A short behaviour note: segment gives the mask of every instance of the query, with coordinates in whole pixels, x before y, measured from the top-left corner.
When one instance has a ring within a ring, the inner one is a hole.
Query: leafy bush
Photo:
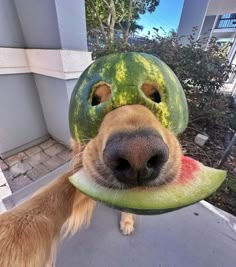
[[[163,37],[157,34],[153,46],[149,52],[158,57],[168,64],[177,75],[187,93],[192,91],[194,89],[201,93],[215,93],[222,87],[223,83],[227,80],[228,76],[231,71],[231,67],[226,56],[226,46],[222,47],[217,44],[216,39],[212,38],[208,43],[204,38],[196,40],[195,36],[197,28],[194,28],[192,34],[188,36],[188,43],[184,46],[181,41],[183,37],[179,37],[175,32],[171,32],[167,37]]]
[[[133,51],[149,53],[158,57],[170,66],[170,67],[176,74],[185,90],[187,97],[193,93],[200,93],[202,96],[201,104],[205,106],[213,101],[214,97],[227,79],[231,71],[231,66],[227,60],[226,53],[227,47],[222,47],[217,44],[216,40],[212,38],[208,44],[205,38],[195,40],[197,39],[195,37],[197,28],[194,28],[192,33],[187,38],[189,42],[185,45],[182,44],[182,39],[187,37],[180,37],[173,31],[164,37],[159,35],[157,28],[155,36],[152,39],[146,38],[145,45],[134,44],[132,45],[127,45],[115,43],[111,46],[107,46],[102,49],[96,49],[93,54],[96,58],[106,54],[117,52],[122,52]]]

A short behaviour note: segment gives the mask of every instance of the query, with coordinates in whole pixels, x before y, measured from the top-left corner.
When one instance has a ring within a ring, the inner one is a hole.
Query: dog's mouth
[[[149,180],[145,179],[144,181],[142,174],[135,179],[133,177],[121,178],[118,180],[104,165],[100,163],[99,165],[99,162],[96,166],[96,173],[90,172],[91,171],[85,169],[86,174],[98,184],[104,187],[120,190],[125,189],[132,189],[138,187],[148,187],[146,188],[155,187],[159,187],[159,186],[167,184],[174,180],[177,176],[177,172],[172,171],[165,173],[165,171],[161,173]],[[133,182],[126,182],[130,180]]]
[[[179,173],[179,169],[175,167],[175,166],[171,168],[172,163],[168,162],[164,164],[161,171],[155,176],[150,179],[143,179],[144,175],[143,177],[141,173],[135,180],[132,175],[132,177],[125,177],[117,179],[117,178],[113,173],[107,166],[100,162],[95,162],[91,168],[84,168],[85,174],[98,184],[104,187],[119,190],[127,189],[131,189],[139,187],[147,187],[145,188],[157,187],[168,184],[178,177]]]
[[[93,161],[84,160],[84,167],[86,174],[99,184],[107,188],[120,189],[128,189],[136,187],[157,187],[171,182],[179,173],[179,165],[174,162],[173,154],[169,149],[168,145],[164,141],[160,134],[151,129],[142,129],[131,132],[119,132],[110,136],[100,157],[96,157]]]

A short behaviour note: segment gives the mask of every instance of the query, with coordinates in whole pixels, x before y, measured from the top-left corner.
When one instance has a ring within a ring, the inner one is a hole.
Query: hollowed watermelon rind
[[[95,200],[102,202],[107,205],[117,209],[138,214],[159,214],[168,212],[191,205],[205,198],[214,193],[224,180],[226,176],[226,171],[214,169],[206,166],[195,160],[184,157],[183,162],[194,165],[192,176],[189,176],[188,179],[181,179],[181,177],[185,172],[183,171],[179,178],[169,184],[154,188],[138,188],[126,190],[115,190],[104,187],[98,184],[90,178],[85,176],[85,175],[82,169],[69,178],[71,183],[82,192]]]
[[[71,136],[81,143],[85,144],[97,135],[99,127],[106,114],[115,109],[125,105],[141,104],[145,106],[154,114],[164,127],[168,128],[172,133],[177,134],[183,132],[187,125],[188,121],[188,108],[186,98],[180,82],[172,70],[163,62],[159,59],[149,54],[132,52],[127,53],[117,53],[102,57],[93,62],[83,73],[80,77],[73,91],[70,102],[69,115],[69,121]],[[110,99],[98,105],[92,106],[89,101],[94,87],[101,82],[111,85],[111,95]],[[162,99],[161,103],[156,103],[145,96],[141,89],[142,83],[151,83],[157,87]]]

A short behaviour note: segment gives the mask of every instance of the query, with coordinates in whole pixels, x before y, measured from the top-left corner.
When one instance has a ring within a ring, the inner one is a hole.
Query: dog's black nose
[[[103,153],[104,162],[112,171],[115,177],[120,181],[126,184],[133,185],[133,186],[144,185],[149,181],[157,178],[164,163],[168,160],[169,154],[168,148],[159,134],[150,130],[141,130],[131,133],[116,133],[108,140]]]

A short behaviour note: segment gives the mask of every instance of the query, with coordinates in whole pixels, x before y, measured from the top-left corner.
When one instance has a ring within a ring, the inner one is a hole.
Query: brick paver
[[[45,163],[44,161],[44,165],[50,169],[51,171],[55,169],[64,163],[65,163],[65,161],[57,156],[54,156],[48,160]]]
[[[46,141],[40,144],[39,146],[44,150],[52,145],[56,144],[56,141],[50,138],[51,139],[49,139]]]
[[[44,150],[46,154],[52,157],[56,155],[64,150],[65,150],[65,146],[64,146],[60,144],[55,144],[51,146]]]
[[[27,155],[23,152],[21,152],[17,154],[6,159],[5,158],[5,163],[10,166],[11,166],[17,163],[18,162],[19,162],[27,158]]]
[[[32,169],[32,167],[25,159],[24,161],[16,163],[16,164],[10,167],[10,169],[9,169],[13,176],[16,177],[22,174],[25,174],[28,170]]]
[[[43,150],[39,147],[41,146],[35,146],[23,152],[26,153],[29,157],[34,155],[42,151]]]
[[[14,177],[12,173],[8,170],[4,171],[3,172],[3,173],[5,177],[7,180],[7,181],[13,179]]]
[[[48,169],[45,165],[41,164],[39,164],[37,165],[33,168],[27,172],[27,174],[32,180],[36,180],[41,177],[42,177],[50,172],[49,167]]]
[[[7,181],[12,191],[14,192],[22,188],[52,171],[71,159],[71,152],[68,148],[52,139],[53,138],[49,138],[48,140],[40,144],[10,157],[6,159],[0,159],[0,167],[2,170],[2,179],[0,179],[0,187],[2,191],[6,192],[10,192],[7,183]]]
[[[17,177],[12,180],[9,180],[8,182],[10,187],[12,191],[13,192],[14,192],[26,186],[27,185],[28,185],[32,182],[30,178],[26,175],[21,175]]]
[[[35,166],[48,160],[49,159],[51,158],[46,154],[44,152],[40,152],[28,158],[27,161],[31,166],[35,167]]]
[[[63,151],[57,155],[59,157],[66,161],[69,161],[70,160],[72,156],[71,155],[71,151],[68,149],[67,149]]]

